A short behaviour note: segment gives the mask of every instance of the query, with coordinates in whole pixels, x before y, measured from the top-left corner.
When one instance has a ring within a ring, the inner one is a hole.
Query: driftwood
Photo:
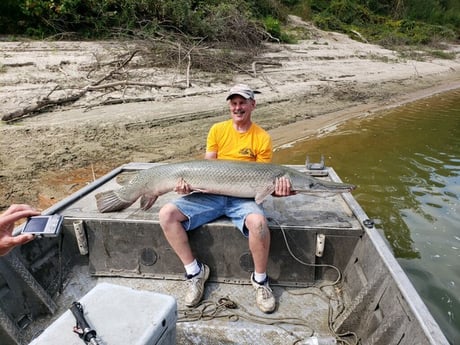
[[[7,122],[12,122],[20,120],[24,118],[34,116],[59,106],[72,104],[80,99],[89,92],[107,90],[118,88],[137,87],[145,87],[159,89],[166,87],[172,87],[176,89],[185,89],[190,87],[190,83],[191,53],[195,47],[194,45],[192,48],[188,49],[186,55],[187,65],[185,86],[176,83],[168,84],[128,80],[106,81],[113,78],[118,74],[120,74],[120,70],[124,69],[127,65],[141,49],[138,49],[132,52],[123,61],[111,61],[108,65],[116,65],[111,71],[97,80],[82,88],[67,95],[55,98],[49,97],[57,90],[63,90],[62,86],[57,86],[45,96],[34,103],[25,107],[3,115],[1,120]],[[152,97],[124,98],[124,94],[121,98],[115,99],[106,99],[97,105],[119,104],[124,103],[147,101],[156,99]],[[94,72],[93,68],[88,74],[87,79],[89,74]],[[92,108],[91,104],[88,108]]]
[[[22,63],[10,63],[2,64],[3,67],[20,67],[29,66],[33,66],[36,64],[33,62],[24,62]]]
[[[251,64],[253,76],[255,79],[257,76],[257,70],[256,65],[258,64],[263,66],[264,65],[269,65],[279,67],[283,66],[282,65],[281,63],[268,61],[255,61]]]
[[[90,74],[96,80],[81,88],[64,87],[59,84],[45,96],[41,97],[33,103],[14,111],[2,114],[1,120],[7,122],[13,122],[48,111],[52,111],[56,107],[73,104],[90,92],[100,92],[91,101],[86,107],[90,108],[100,105],[140,102],[148,100],[154,100],[155,96],[125,97],[125,93],[128,88],[142,87],[158,89],[169,87],[176,89],[183,89],[191,87],[191,77],[190,73],[192,64],[199,70],[215,73],[241,72],[255,78],[260,77],[266,79],[261,70],[263,65],[281,66],[279,63],[268,61],[257,61],[252,64],[252,68],[242,67],[247,63],[248,59],[254,56],[255,51],[238,52],[238,54],[224,54],[218,49],[209,50],[207,46],[202,46],[203,37],[195,42],[184,41],[186,42],[167,40],[142,41],[135,50],[128,54],[126,58],[103,64],[98,64],[87,73],[86,78],[90,80]],[[126,67],[138,52],[143,54],[141,61],[146,64],[162,67],[170,67],[177,62],[176,68],[181,69],[181,65],[185,62],[185,85],[174,82],[167,84],[142,81],[130,80],[129,71]],[[102,67],[106,68],[112,66],[109,72],[98,79],[92,74]],[[116,98],[106,98],[107,95],[117,89],[122,90],[122,94]],[[60,90],[60,94],[56,96],[55,90]],[[96,104],[96,98],[101,101]]]
[[[51,99],[50,96],[56,89],[60,89],[60,87],[56,87],[44,97],[33,104],[12,112],[6,114],[2,116],[2,121],[11,122],[19,120],[23,118],[32,116],[51,109],[57,106],[66,105],[76,102],[88,92],[98,90],[112,88],[119,86],[136,86],[151,87],[159,89],[163,87],[172,86],[146,82],[120,81],[101,84],[106,80],[110,78],[129,63],[139,50],[135,50],[124,60],[118,63],[115,69],[112,70],[98,80],[85,87],[80,90],[69,95],[54,99]]]
[[[116,98],[117,99],[111,98],[107,99],[101,102],[99,105],[113,105],[131,103],[144,102],[153,101],[157,101],[159,97],[137,97],[135,98],[122,98],[124,99]],[[198,92],[183,94],[177,94],[169,96],[163,96],[162,99],[167,99],[172,98],[176,99],[188,97],[203,95],[203,94],[202,90]],[[185,89],[186,87],[181,85],[180,89]],[[206,95],[212,94],[212,92],[207,92]]]
[[[58,99],[52,100],[46,97],[29,106],[6,114],[2,117],[2,121],[11,122],[24,118],[33,114],[45,111],[58,105],[68,104],[76,101],[84,95],[88,90],[83,90],[79,92],[79,93]]]
[[[119,81],[100,85],[96,85],[92,86],[92,85],[86,87],[87,91],[92,91],[109,88],[120,86],[136,86],[149,87],[157,89],[160,89],[164,87],[171,87],[174,85],[168,84],[160,84],[147,82],[131,81],[126,80],[124,81]],[[173,86],[176,88],[184,89],[187,87],[183,86]]]

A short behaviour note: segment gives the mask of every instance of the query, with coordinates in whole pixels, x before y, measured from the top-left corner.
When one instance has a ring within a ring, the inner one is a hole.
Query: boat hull
[[[305,325],[286,325],[288,332],[275,325],[266,325],[242,318],[230,327],[227,320],[197,321],[184,320],[182,297],[183,267],[165,240],[158,223],[158,210],[165,203],[180,196],[169,192],[147,212],[134,205],[120,212],[105,214],[98,212],[94,195],[114,188],[117,176],[126,171],[150,168],[153,164],[129,164],[115,170],[49,209],[46,213],[59,213],[65,216],[63,238],[37,240],[16,249],[7,256],[0,259],[0,274],[3,279],[3,292],[0,322],[1,344],[14,345],[27,343],[54,318],[67,310],[72,300],[82,298],[102,281],[175,296],[178,302],[177,343],[213,344],[220,342],[252,344],[256,341],[266,344],[293,343],[300,338],[306,339],[314,333],[327,338],[346,333],[355,334],[363,344],[449,344],[418,294],[397,262],[381,235],[350,193],[317,196],[299,195],[283,198],[268,198],[264,203],[269,221],[272,239],[268,271],[279,304],[272,318],[299,318]],[[211,277],[205,292],[205,299],[214,302],[226,296],[239,305],[239,310],[258,314],[249,278],[253,263],[246,240],[229,220],[222,218],[189,233],[191,245],[197,256],[211,267]],[[323,173],[332,181],[341,182],[333,169],[327,168]],[[330,306],[334,309],[331,321]],[[306,167],[295,166],[300,171]],[[332,298],[325,301],[324,295]]]

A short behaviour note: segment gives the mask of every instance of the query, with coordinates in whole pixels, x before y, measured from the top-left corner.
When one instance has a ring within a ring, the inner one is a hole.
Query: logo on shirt
[[[253,158],[255,158],[255,155],[253,151],[249,148],[244,148],[239,151],[240,156],[241,155],[246,156]]]

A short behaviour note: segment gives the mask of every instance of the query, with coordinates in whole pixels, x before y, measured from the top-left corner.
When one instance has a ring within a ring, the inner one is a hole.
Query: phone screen
[[[34,234],[39,236],[56,237],[60,232],[63,219],[63,216],[55,214],[53,215],[35,216],[29,218],[22,230],[22,233]]]
[[[25,233],[39,233],[44,232],[49,219],[48,217],[31,217],[27,223],[26,226],[23,231]]]

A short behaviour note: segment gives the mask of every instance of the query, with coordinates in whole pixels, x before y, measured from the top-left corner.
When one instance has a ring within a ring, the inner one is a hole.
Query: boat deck
[[[222,218],[189,233],[191,244],[198,258],[210,266],[212,274],[206,287],[203,304],[193,309],[185,308],[182,303],[185,292],[184,269],[166,241],[158,223],[158,211],[167,202],[180,196],[174,193],[168,193],[160,197],[150,210],[144,211],[139,208],[139,201],[123,211],[102,214],[97,211],[94,195],[100,192],[120,188],[116,180],[123,173],[149,168],[155,164],[132,163],[122,167],[67,203],[59,212],[65,217],[64,234],[71,233],[82,224],[87,235],[88,254],[79,258],[89,264],[80,266],[83,271],[76,275],[74,269],[57,305],[68,305],[89,291],[91,287],[100,282],[109,282],[138,289],[173,295],[177,300],[178,306],[177,343],[184,344],[293,344],[311,336],[332,337],[329,325],[331,306],[337,307],[339,303],[334,282],[339,280],[339,270],[343,270],[350,253],[339,248],[344,244],[354,244],[363,232],[362,226],[340,194],[297,195],[286,198],[268,198],[263,204],[271,229],[272,243],[268,270],[277,303],[276,311],[269,315],[260,312],[255,304],[255,292],[249,281],[250,273],[253,268],[247,241],[228,219]],[[318,233],[326,236],[326,245],[322,257],[315,256]],[[314,284],[331,285],[319,289]],[[78,243],[69,245],[75,248],[82,244]]]
[[[151,291],[172,296],[177,299],[178,319],[176,326],[176,344],[202,344],[206,345],[225,344],[306,344],[300,340],[316,336],[323,339],[335,339],[328,322],[330,312],[337,313],[338,302],[334,287],[316,288],[298,288],[274,286],[273,291],[278,303],[276,311],[271,314],[265,314],[259,311],[255,304],[255,296],[252,286],[245,284],[217,283],[209,282],[206,286],[203,302],[195,308],[186,308],[182,302],[185,291],[181,281],[134,278],[106,277],[90,277],[85,266],[81,266],[78,275],[75,271],[73,278],[68,280],[63,293],[55,300],[59,307],[54,317],[42,319],[41,324],[37,323],[29,331],[37,334],[47,327],[50,322],[66,311],[73,301],[78,300],[99,283],[109,283],[144,291]],[[82,341],[75,335],[75,343],[65,345],[79,345]],[[72,333],[72,329],[66,329],[61,331],[66,334]],[[93,321],[94,328],[97,332],[97,323]],[[123,301],[114,301],[114,303],[123,303]]]
[[[0,290],[1,294],[0,319],[0,337],[3,345],[27,344],[67,311],[72,303],[81,299],[100,283],[108,283],[173,296],[177,302],[176,344],[316,344],[312,336],[318,337],[325,345],[336,344],[338,339],[354,345],[359,337],[360,344],[392,345],[448,344],[441,332],[381,237],[350,193],[337,194],[299,195],[281,198],[269,197],[263,205],[269,220],[271,239],[268,273],[277,303],[275,312],[268,315],[257,310],[254,290],[249,280],[253,265],[247,241],[228,219],[222,218],[188,233],[195,256],[210,267],[211,275],[205,289],[203,303],[191,310],[182,304],[185,292],[184,268],[167,242],[158,223],[158,211],[166,202],[180,196],[172,192],[161,196],[150,210],[141,211],[137,202],[123,211],[102,214],[97,211],[94,194],[119,187],[116,180],[119,175],[151,167],[155,164],[131,163],[116,169],[48,209],[45,214],[61,213],[65,218],[61,237],[38,239],[14,250],[0,260]],[[325,168],[319,178],[341,181],[332,168]],[[83,342],[75,335],[75,345]],[[300,170],[307,170],[301,166],[292,166]],[[73,331],[63,328],[64,333]]]

